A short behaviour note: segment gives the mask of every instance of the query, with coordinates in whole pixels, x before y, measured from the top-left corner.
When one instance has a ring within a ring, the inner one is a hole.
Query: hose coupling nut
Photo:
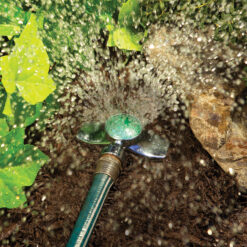
[[[114,182],[115,182],[120,173],[120,172],[122,168],[120,159],[115,156],[111,154],[107,154],[107,153],[101,156],[97,162],[96,170],[95,173],[102,173],[106,174],[112,178]]]

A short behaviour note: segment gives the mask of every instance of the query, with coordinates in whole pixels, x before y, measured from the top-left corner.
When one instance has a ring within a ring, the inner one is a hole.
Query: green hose
[[[66,246],[67,247],[86,247],[89,240],[95,224],[100,212],[109,191],[114,181],[111,177],[105,174],[101,173],[97,173],[94,177],[92,185],[87,196],[86,200],[77,220],[74,228],[70,238]]]

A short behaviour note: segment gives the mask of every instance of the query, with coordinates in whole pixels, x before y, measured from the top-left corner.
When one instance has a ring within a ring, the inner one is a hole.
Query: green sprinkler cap
[[[106,121],[105,125],[105,129],[109,136],[116,140],[131,140],[135,138],[140,134],[142,130],[142,126],[139,120],[133,116],[132,115],[124,114],[119,114],[111,117]]]

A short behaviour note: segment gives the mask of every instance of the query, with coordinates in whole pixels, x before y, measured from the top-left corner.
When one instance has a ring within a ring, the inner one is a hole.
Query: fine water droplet
[[[211,229],[209,228],[207,232],[209,236],[210,234],[210,237],[213,233]]]
[[[230,175],[234,176],[235,174],[235,170],[233,168],[229,168],[229,171]]]
[[[125,235],[128,236],[129,236],[130,232],[130,230],[128,229],[125,230]]]

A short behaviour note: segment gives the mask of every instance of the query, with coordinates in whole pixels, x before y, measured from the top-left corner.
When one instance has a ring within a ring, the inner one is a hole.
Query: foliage
[[[30,17],[23,29],[19,37],[14,37],[14,41],[15,45],[12,50],[11,54],[1,57],[0,60],[2,79],[0,85],[0,100],[1,104],[0,109],[0,207],[12,208],[21,206],[27,201],[23,189],[24,186],[31,186],[40,168],[48,159],[48,157],[32,145],[24,145],[25,133],[24,128],[34,123],[37,119],[43,115],[43,102],[56,88],[52,79],[48,73],[50,68],[48,56],[42,41],[39,36],[38,29],[42,24],[42,15],[37,19],[35,14],[26,14],[18,9],[13,16],[18,19],[28,16]],[[5,15],[5,24],[1,24],[0,28],[8,26],[12,19]],[[5,36],[11,34],[4,32]],[[8,5],[3,7],[7,9]],[[22,30],[20,26],[18,30]]]
[[[141,46],[138,42],[142,39],[142,35],[135,34],[130,31],[126,28],[117,28],[110,32],[110,33],[108,41],[107,46],[112,47],[110,46],[115,46],[119,48],[120,49],[132,50],[139,51],[141,50]]]
[[[147,27],[155,23],[176,23],[180,22],[182,23],[186,22],[194,27],[201,28],[208,25],[213,25],[215,28],[215,38],[218,40],[224,41],[228,43],[233,42],[242,43],[246,44],[247,39],[246,35],[242,35],[247,32],[247,2],[244,0],[232,1],[234,0],[221,0],[217,1],[213,0],[176,0],[172,1],[166,0],[143,0],[141,3],[141,14],[142,12],[141,21],[142,25]]]
[[[32,185],[37,174],[40,168],[49,158],[32,145],[24,145],[24,141],[25,135],[23,128],[14,128],[10,131],[8,130],[8,126],[5,119],[0,119],[0,141],[1,143],[0,152],[0,207],[14,208],[21,205],[26,202],[26,197],[22,187]]]
[[[43,104],[44,103],[40,102],[35,105],[28,104],[27,102],[16,93],[15,93],[11,95],[11,110],[13,114],[12,118],[8,118],[9,122],[18,126],[22,126],[26,127],[32,124],[40,117]]]
[[[6,90],[8,94],[7,101],[12,93],[13,94],[16,90],[17,87],[20,95],[30,104],[35,104],[44,100],[51,92],[55,90],[55,86],[52,79],[48,74],[49,68],[49,60],[46,51],[42,42],[38,36],[37,29],[37,24],[35,15],[31,15],[30,19],[23,31],[20,37],[15,40],[16,45],[15,46],[12,53],[8,56],[4,56],[1,60],[2,74],[2,83]],[[8,105],[5,111],[9,117],[11,114],[11,110]]]
[[[12,1],[8,0],[2,0],[0,3],[0,23],[12,24],[17,26],[20,25],[26,25],[30,16],[31,13],[29,12],[23,11],[17,4]]]
[[[24,11],[15,4],[13,2],[6,0],[2,0],[0,3],[0,36],[6,36],[10,39],[14,36],[19,34],[23,25],[26,25],[27,22],[30,17],[31,12],[26,12]]]
[[[118,17],[118,24],[109,24],[106,26],[109,32],[109,36],[107,44],[107,46],[116,46],[120,49],[122,49],[140,51],[142,47],[139,43],[143,38],[144,36],[144,32],[140,31],[138,28],[138,23],[140,20],[140,10],[139,1],[137,0],[128,0],[127,2],[123,3],[120,9]]]
[[[17,3],[20,2],[24,8],[29,8],[36,12],[37,16],[43,15],[43,24],[40,30],[43,42],[46,47],[51,63],[56,64],[56,67],[51,72],[56,80],[56,82],[60,82],[61,86],[65,84],[67,80],[71,81],[75,76],[75,74],[82,70],[89,70],[95,63],[95,52],[99,47],[97,42],[101,39],[100,33],[101,29],[105,27],[107,18],[116,15],[117,10],[122,0],[94,0],[90,1],[84,0],[76,0],[72,1],[68,0],[61,1],[37,0],[12,0]]]
[[[0,27],[0,35],[3,36],[8,36],[10,38],[15,35],[19,34],[20,32],[20,27],[15,25],[7,24],[1,24]]]

